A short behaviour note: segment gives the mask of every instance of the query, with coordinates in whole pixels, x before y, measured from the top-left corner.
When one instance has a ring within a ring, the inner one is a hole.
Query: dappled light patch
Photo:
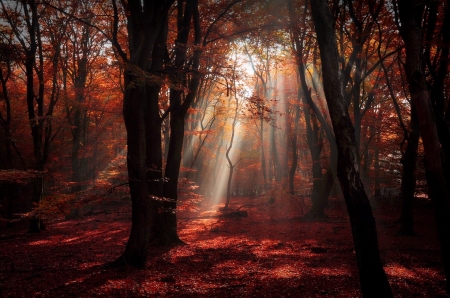
[[[130,279],[121,279],[119,280],[109,280],[102,286],[100,288],[101,291],[99,293],[107,295],[115,296],[120,295],[125,295],[130,292],[130,289],[134,294],[138,288],[137,284],[134,280]]]
[[[291,265],[286,265],[275,268],[273,271],[274,276],[278,278],[288,278],[297,277],[301,275],[301,272],[293,266]]]
[[[83,263],[78,266],[79,271],[80,270],[84,270],[92,268],[96,266],[100,266],[104,263],[98,262],[89,262],[87,263]]]
[[[33,241],[27,244],[30,245],[47,245],[53,243],[49,240],[40,240],[36,241]]]
[[[415,272],[399,264],[392,264],[390,265],[385,267],[386,273],[389,275],[396,277],[411,279],[418,279],[419,277]]]

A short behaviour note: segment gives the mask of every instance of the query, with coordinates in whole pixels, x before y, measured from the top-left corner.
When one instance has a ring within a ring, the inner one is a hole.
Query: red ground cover
[[[217,207],[204,203],[201,212],[194,213],[185,211],[179,213],[179,234],[188,245],[171,248],[151,248],[147,269],[121,268],[109,268],[102,265],[119,256],[127,240],[130,226],[130,216],[129,207],[123,207],[104,213],[73,220],[59,220],[48,223],[46,230],[38,234],[26,234],[22,231],[0,230],[0,297],[202,297],[360,297],[356,265],[349,222],[344,206],[338,200],[332,200],[327,211],[330,220],[323,222],[300,220],[301,216],[306,210],[297,204],[277,201],[272,205],[264,205],[263,199],[233,198],[232,209],[244,205],[259,205],[241,208],[248,211],[248,218],[217,218]],[[443,269],[441,262],[432,211],[428,204],[420,204],[415,211],[417,237],[396,236],[399,227],[396,223],[399,213],[395,206],[378,207],[374,211],[377,222],[381,254],[395,297],[445,297]]]

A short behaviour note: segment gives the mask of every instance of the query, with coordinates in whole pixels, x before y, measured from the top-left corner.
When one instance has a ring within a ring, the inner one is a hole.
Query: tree
[[[72,22],[66,35],[67,35],[63,52],[66,59],[62,61],[64,73],[64,85],[66,89],[66,109],[67,119],[71,127],[72,139],[71,165],[72,173],[73,191],[78,191],[82,189],[80,182],[86,181],[87,161],[81,154],[83,147],[88,145],[88,137],[89,115],[87,107],[87,86],[94,70],[95,66],[95,59],[98,58],[100,49],[103,47],[105,39],[99,39],[94,35],[95,30],[91,25],[93,17],[93,13],[83,6],[85,5],[81,1],[79,10],[85,23]],[[69,99],[67,93],[67,75],[69,78],[74,90],[74,98]]]
[[[313,186],[311,196],[312,205],[311,209],[306,216],[308,218],[315,218],[322,219],[327,217],[324,211],[329,193],[322,191],[325,189],[331,189],[332,183],[327,179],[323,179],[322,172],[322,168],[320,160],[320,156],[324,144],[322,136],[324,130],[319,126],[317,113],[321,113],[315,107],[312,97],[311,90],[308,86],[306,79],[306,64],[312,44],[311,40],[306,40],[307,31],[306,27],[306,19],[308,3],[305,3],[305,10],[303,13],[302,23],[303,31],[300,35],[299,26],[295,26],[294,19],[295,19],[292,1],[287,1],[290,19],[290,24],[292,48],[296,59],[299,84],[299,89],[298,96],[302,98],[304,109],[304,116],[306,127],[306,137],[312,160],[312,174]],[[329,174],[324,178],[329,178]]]
[[[400,29],[400,33],[404,41],[406,54],[406,62],[404,66],[412,102],[415,106],[425,153],[425,164],[428,187],[429,187],[429,196],[435,208],[435,216],[446,278],[447,293],[450,293],[450,193],[443,169],[443,161],[442,156],[447,155],[441,149],[435,117],[423,69],[423,58],[421,53],[422,37],[422,16],[425,6],[425,2],[400,0],[398,3],[398,13],[401,24]],[[446,3],[446,10],[450,9],[448,3]]]
[[[358,266],[362,294],[366,297],[392,297],[392,293],[380,259],[375,222],[368,199],[361,181],[358,163],[358,154],[354,131],[344,100],[342,76],[339,69],[339,60],[332,15],[326,0],[311,0],[311,9],[320,51],[322,66],[324,90],[336,138],[338,153],[338,176],[342,188],[350,219]]]
[[[44,187],[44,167],[49,154],[50,143],[52,139],[52,118],[54,108],[58,99],[55,95],[47,102],[45,100],[46,96],[45,91],[44,51],[42,33],[40,19],[45,15],[41,5],[33,0],[24,0],[16,3],[0,1],[4,18],[10,26],[16,40],[20,46],[21,53],[26,79],[26,97],[27,109],[33,144],[33,151],[35,163],[33,168],[37,171],[35,179],[34,177],[32,202],[37,205],[42,199]],[[54,67],[57,67],[58,59],[52,61]],[[57,84],[53,79],[53,88]],[[44,110],[47,103],[47,111]],[[39,226],[33,228],[39,230]]]
[[[124,76],[124,83],[125,89],[123,103],[123,113],[127,134],[127,163],[130,193],[132,202],[132,225],[130,235],[125,250],[121,256],[114,264],[127,264],[139,267],[145,266],[148,253],[148,249],[154,228],[153,221],[157,217],[156,199],[162,198],[161,143],[161,132],[159,122],[158,102],[153,98],[149,98],[148,93],[151,82],[146,81],[146,73],[152,66],[149,62],[159,35],[167,21],[168,12],[174,0],[167,0],[156,3],[151,1],[128,1],[125,6],[128,25],[128,42],[130,59],[129,60],[121,47],[117,37],[118,33],[119,13],[115,0],[112,0],[114,11],[113,44],[121,58],[126,64],[126,70]],[[152,137],[156,138],[156,142],[149,142]],[[154,134],[149,136],[146,132]]]
[[[164,197],[169,200],[164,209],[166,210],[163,214],[164,230],[162,234],[167,243],[180,243],[177,233],[177,227],[175,210],[178,197],[178,181],[181,162],[182,150],[184,136],[185,118],[188,110],[195,97],[200,80],[199,70],[201,50],[200,46],[201,40],[201,33],[199,13],[197,0],[187,0],[185,4],[178,2],[178,6],[177,25],[178,29],[174,52],[175,53],[173,66],[175,71],[172,79],[173,81],[170,90],[170,138],[165,171],[164,188]],[[188,64],[187,54],[188,48],[187,44],[189,39],[192,21],[194,25],[194,47],[192,59],[192,68],[190,69],[193,73],[190,80],[186,83],[185,73],[188,69],[187,62]],[[189,90],[182,101],[185,86]]]
[[[236,87],[236,76],[237,78],[236,69],[236,56],[235,59],[235,64],[232,71],[232,77],[233,83],[228,105],[230,106],[233,95],[234,94],[235,103],[234,110],[234,115],[232,115],[231,132],[230,142],[226,146],[226,158],[228,163],[229,171],[228,179],[227,183],[226,202],[224,207],[224,211],[228,210],[231,197],[231,188],[233,175],[235,166],[238,161],[235,164],[231,159],[230,153],[232,149],[236,131],[236,126],[238,122],[238,116],[240,108],[242,104],[239,104],[238,96],[237,93],[238,91]]]
[[[11,107],[11,98],[8,89],[8,82],[12,74],[12,68],[15,61],[17,59],[15,46],[11,45],[8,40],[9,38],[2,37],[2,40],[0,44],[0,68],[1,98],[4,103],[5,111],[0,113],[0,124],[3,129],[4,148],[5,152],[1,151],[0,156],[1,168],[10,169],[14,167],[12,149],[14,149],[21,162],[24,169],[26,165],[21,153],[15,144],[11,130],[11,122],[12,118]],[[10,35],[6,32],[2,32],[1,35]]]

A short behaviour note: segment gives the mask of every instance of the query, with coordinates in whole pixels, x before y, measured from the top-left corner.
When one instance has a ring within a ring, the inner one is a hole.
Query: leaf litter
[[[115,212],[107,212],[70,220],[56,220],[47,224],[47,230],[37,234],[28,234],[19,230],[0,230],[0,297],[197,297],[201,296],[216,297],[360,297],[358,277],[349,221],[344,206],[336,199],[331,199],[326,212],[329,218],[325,221],[306,221],[293,212],[289,206],[268,207],[258,203],[256,198],[236,198],[230,206],[236,210],[246,204],[247,217],[232,218],[220,217],[219,206],[204,204],[197,213],[187,209],[179,212],[179,235],[188,245],[172,247],[151,247],[146,269],[110,268],[102,266],[120,256],[127,241],[130,227],[130,206],[124,205]],[[445,297],[445,282],[432,210],[424,204],[415,209],[416,230],[417,236],[396,236],[400,225],[396,223],[400,210],[391,206],[387,208],[379,207],[374,211],[377,222],[380,250],[385,269],[395,297]]]

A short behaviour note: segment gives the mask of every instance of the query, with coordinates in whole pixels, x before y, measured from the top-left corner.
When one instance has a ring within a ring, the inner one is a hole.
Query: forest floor
[[[349,221],[345,207],[338,199],[331,200],[326,211],[329,217],[327,221],[307,221],[300,219],[309,203],[294,204],[290,201],[277,201],[272,205],[266,205],[263,198],[239,198],[232,198],[231,208],[248,205],[240,209],[248,211],[248,217],[236,218],[218,218],[218,207],[205,201],[198,212],[183,211],[179,213],[179,235],[188,245],[166,248],[151,248],[146,269],[124,268],[107,268],[104,264],[117,258],[123,250],[129,234],[131,213],[129,206],[121,206],[72,220],[56,220],[47,223],[46,230],[35,234],[26,234],[26,230],[14,229],[0,230],[0,297],[230,297],[360,297],[357,268]],[[445,297],[445,284],[432,210],[428,203],[423,202],[417,205],[414,213],[416,236],[397,236],[399,211],[397,207],[390,205],[374,208],[378,231],[380,250],[385,269],[395,297]]]

